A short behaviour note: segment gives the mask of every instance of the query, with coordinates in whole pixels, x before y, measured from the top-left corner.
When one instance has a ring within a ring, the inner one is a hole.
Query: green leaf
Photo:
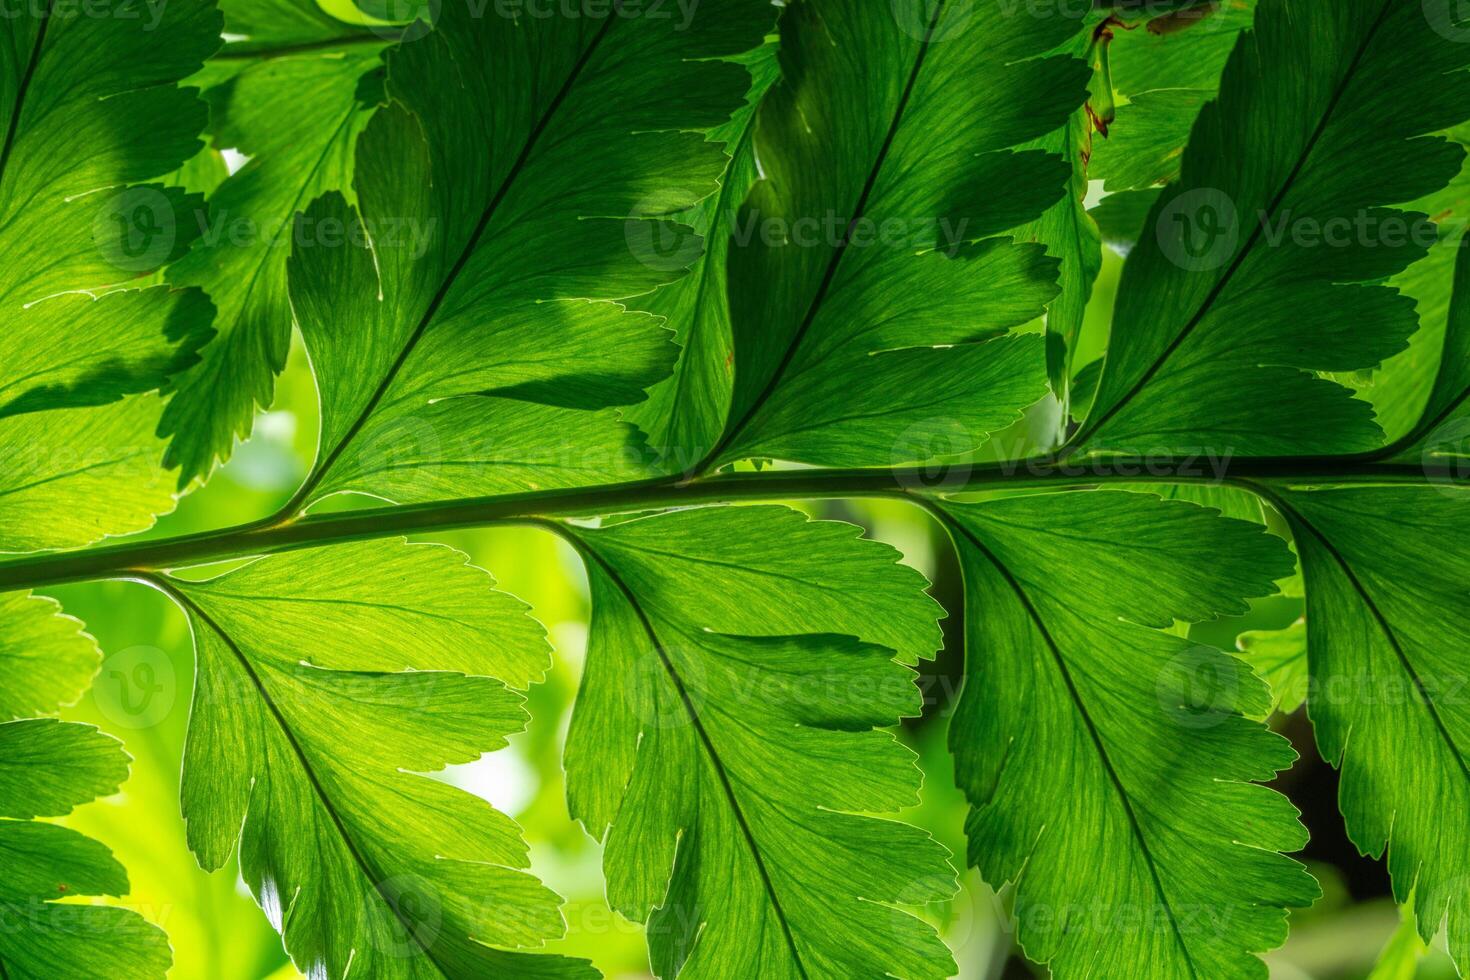
[[[1306,700],[1309,682],[1307,655],[1307,632],[1305,620],[1299,619],[1286,629],[1269,631],[1250,631],[1242,634],[1237,641],[1241,655],[1269,685],[1271,692],[1271,704],[1267,715],[1278,712],[1288,714],[1297,711]]]
[[[0,720],[55,712],[61,706],[75,703],[90,685],[103,657],[94,639],[84,632],[81,621],[61,614],[59,604],[49,598],[20,593],[0,594],[0,676],[5,677],[0,689]]]
[[[1088,212],[1098,225],[1104,241],[1113,249],[1126,257],[1138,243],[1161,192],[1157,189],[1111,193]]]
[[[1049,965],[1053,976],[1266,977],[1265,965],[1247,954],[1276,947],[1286,938],[1285,907],[1306,906],[1318,888],[1301,866],[1275,852],[1302,848],[1307,838],[1286,798],[1259,785],[1296,759],[1288,743],[1245,716],[1263,711],[1267,692],[1242,662],[1163,630],[1175,624],[1246,611],[1245,597],[1267,595],[1292,566],[1285,547],[1258,525],[1225,519],[1194,505],[1138,494],[1099,491],[1009,498],[979,505],[944,503],[941,508],[959,550],[969,603],[966,682],[949,734],[959,781],[974,807],[967,823],[971,860],[994,887],[1014,881],[1018,937],[1029,959]]]
[[[356,44],[345,49],[258,60],[206,92],[212,112],[213,145],[246,153],[251,159],[211,195],[209,223],[192,252],[168,270],[169,281],[205,288],[219,308],[216,340],[204,350],[203,361],[180,379],[160,425],[163,434],[172,437],[166,463],[179,467],[180,488],[207,475],[214,461],[230,457],[235,439],[249,437],[256,409],[271,404],[275,376],[284,368],[292,327],[286,272],[294,216],[323,192],[350,187],[354,141],[370,115],[371,87],[358,91],[365,75],[379,68],[381,44]]]
[[[1091,120],[1085,109],[1078,109],[1057,132],[1033,143],[1030,147],[1059,155],[1072,169],[1066,195],[1036,221],[1016,231],[1017,240],[1041,242],[1060,263],[1060,292],[1047,308],[1047,372],[1053,390],[1064,404],[1061,420],[1067,419],[1066,406],[1070,403],[1071,365],[1092,289],[1102,267],[1102,240],[1099,228],[1084,206],[1088,188],[1088,159],[1094,145]]]
[[[752,85],[745,107],[735,113],[729,122],[710,131],[709,138],[725,144],[732,157],[717,193],[661,226],[639,225],[651,240],[654,253],[677,267],[698,255],[689,275],[637,301],[638,308],[664,318],[682,350],[671,377],[650,388],[647,401],[627,408],[625,416],[645,432],[669,471],[689,471],[718,440],[728,412],[733,382],[733,341],[726,290],[726,262],[741,203],[759,176],[753,142],[756,105],[778,77],[775,44],[768,44],[738,60],[752,72]]]
[[[1222,78],[1219,98],[1200,115],[1183,161],[1181,179],[1165,191],[1123,273],[1107,365],[1092,413],[1074,443],[1094,450],[1155,451],[1217,446],[1257,455],[1360,451],[1379,446],[1382,436],[1368,404],[1315,373],[1370,368],[1402,348],[1417,325],[1412,300],[1376,283],[1395,274],[1426,253],[1411,231],[1425,216],[1383,206],[1431,194],[1459,172],[1464,151],[1444,139],[1425,136],[1460,121],[1470,89],[1470,49],[1431,24],[1419,5],[1380,0],[1312,4],[1260,0],[1253,31],[1242,33]]]
[[[1447,301],[1433,328],[1424,332],[1441,338],[1438,367],[1419,421],[1395,447],[1395,457],[1409,463],[1444,463],[1470,455],[1470,232],[1466,232],[1450,245],[1436,248],[1432,268],[1442,276],[1425,293],[1429,295],[1443,291],[1445,281],[1451,284]],[[1426,310],[1426,318],[1435,316],[1434,310]]]
[[[852,526],[810,522],[783,507],[690,510],[624,522],[600,530],[568,529],[586,557],[594,604],[587,665],[566,745],[571,812],[604,843],[609,902],[630,919],[648,923],[652,968],[660,977],[950,976],[955,968],[948,952],[929,927],[892,905],[919,905],[951,896],[955,886],[943,847],[915,828],[858,814],[886,813],[915,804],[920,778],[912,753],[878,730],[920,712],[911,669],[892,662],[895,651],[913,660],[937,648],[936,605],[923,594],[922,576],[897,564],[893,550],[858,538]]]
[[[639,245],[644,228],[716,191],[728,158],[698,131],[718,126],[739,108],[750,84],[746,69],[721,59],[758,47],[775,10],[761,0],[743,0],[700,8],[686,26],[671,15],[530,18],[476,17],[473,4],[448,2],[432,33],[388,53],[389,108],[379,111],[359,141],[355,184],[359,210],[333,194],[318,200],[298,225],[298,238],[314,227],[348,228],[345,240],[302,241],[291,257],[291,295],[316,371],[323,416],[321,455],[303,500],[350,489],[402,501],[598,483],[644,475],[641,442],[608,408],[642,401],[644,388],[668,376],[676,351],[658,319],[617,304],[685,275]],[[505,85],[501,65],[516,66],[518,84]]]
[[[136,530],[173,503],[144,476],[116,495],[96,490],[98,479],[120,476],[118,459],[134,460],[141,427],[157,420],[153,399],[118,400],[158,388],[195,360],[195,352],[208,337],[213,307],[202,293],[159,286],[141,289],[113,288],[178,256],[193,237],[186,218],[198,201],[178,188],[127,185],[169,174],[196,152],[207,111],[194,92],[177,87],[218,44],[219,15],[207,1],[132,10],[134,16],[97,16],[93,9],[61,4],[27,8],[6,19],[8,57],[0,61],[0,248],[8,258],[0,278],[0,303],[6,325],[0,349],[0,449],[7,464],[0,473],[0,551],[84,545],[109,533]]]
[[[233,36],[224,53],[229,59],[250,61],[245,56],[252,54],[267,57],[290,53],[299,53],[298,49],[315,50],[325,48],[340,50],[355,44],[371,47],[383,44],[392,33],[376,34],[359,24],[346,23],[329,14],[319,2],[301,3],[296,0],[220,0],[220,7],[224,15],[226,32]]]
[[[1202,105],[1217,94],[1221,74],[1241,32],[1251,27],[1257,0],[1231,0],[1186,30],[1164,34],[1148,29],[1116,30],[1108,48],[1111,76],[1119,105],[1107,139],[1095,141],[1090,176],[1103,180],[1110,193],[1144,188],[1177,180],[1181,158]]]
[[[557,897],[526,872],[527,849],[514,822],[482,801],[425,775],[499,748],[526,723],[520,697],[491,674],[524,684],[544,673],[549,657],[543,633],[519,601],[493,589],[493,581],[449,548],[385,541],[268,558],[207,582],[156,581],[186,609],[194,627],[199,665],[184,764],[182,803],[191,848],[208,871],[221,868],[239,838],[241,875],[284,936],[286,948],[301,971],[339,980],[348,974],[379,977],[590,976],[582,962],[513,952],[558,937],[564,929]]]
[[[174,478],[159,466],[164,444],[153,435],[160,412],[159,399],[149,394],[93,409],[63,409],[0,420],[0,512],[0,553],[79,547],[96,542],[106,536],[144,530],[154,525],[156,515],[172,511]]]
[[[0,922],[0,974],[12,980],[47,980],[59,976],[86,976],[138,980],[162,980],[173,960],[165,933],[132,911],[115,907],[55,903],[56,899],[68,896],[124,895],[128,890],[127,875],[105,846],[67,828],[31,821],[38,816],[63,816],[79,805],[116,791],[127,776],[129,759],[119,742],[89,726],[46,720],[0,722],[0,868]]]
[[[828,465],[887,465],[931,458],[932,440],[914,436],[937,423],[959,428],[954,439],[977,447],[1045,394],[1040,338],[991,338],[1038,317],[1057,294],[1057,263],[1039,247],[986,239],[1035,219],[1058,200],[1070,172],[1063,162],[1040,152],[1011,150],[1061,128],[1084,100],[1087,66],[1069,57],[1039,58],[1066,42],[1080,26],[1049,3],[1022,8],[1000,1],[948,6],[915,1],[805,0],[787,5],[782,17],[780,62],[783,77],[760,108],[755,147],[765,179],[755,185],[738,218],[728,267],[736,369],[730,421],[708,463],[713,467],[756,456]]]
[[[1416,920],[1411,906],[1400,906],[1401,922],[1391,938],[1380,954],[1367,980],[1414,980],[1418,975],[1418,964],[1430,950],[1425,942],[1420,938]]]
[[[1291,522],[1306,579],[1309,660],[1312,682],[1308,708],[1322,757],[1341,769],[1340,803],[1349,836],[1364,854],[1386,857],[1397,901],[1412,902],[1425,942],[1445,923],[1450,952],[1462,966],[1470,955],[1470,862],[1460,817],[1470,806],[1470,774],[1465,757],[1470,735],[1462,652],[1470,641],[1463,615],[1470,556],[1464,546],[1470,526],[1470,491],[1448,487],[1374,487],[1304,491],[1277,489],[1273,503]]]

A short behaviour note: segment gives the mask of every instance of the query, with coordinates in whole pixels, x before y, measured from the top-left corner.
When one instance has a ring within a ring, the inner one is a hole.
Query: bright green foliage
[[[159,409],[156,399],[117,400],[157,388],[190,363],[210,334],[212,307],[205,294],[159,286],[130,290],[120,286],[178,256],[189,245],[196,199],[175,188],[125,185],[166,175],[196,153],[207,109],[195,94],[171,84],[196,70],[218,43],[219,15],[207,1],[189,0],[130,17],[94,16],[76,5],[41,11],[31,4],[6,19],[9,36],[0,64],[0,251],[7,257],[0,278],[0,459],[0,551],[79,546],[111,533],[139,530],[173,503],[154,474],[150,434]],[[115,500],[99,488],[126,485]],[[100,413],[77,409],[108,404]]]
[[[203,287],[219,309],[215,324],[220,337],[205,350],[203,362],[179,379],[160,426],[163,434],[172,436],[167,464],[180,467],[180,485],[207,475],[214,459],[229,457],[235,436],[248,437],[256,408],[270,405],[275,375],[284,368],[292,322],[285,276],[294,216],[320,193],[350,187],[354,143],[377,96],[371,74],[381,70],[378,53],[384,45],[355,44],[345,48],[245,62],[245,68],[204,93],[211,108],[211,142],[218,148],[231,148],[250,156],[250,161],[211,194],[209,224],[199,245],[167,271],[170,282]]]
[[[1036,58],[1062,45],[1078,28],[1076,20],[998,1],[949,6],[906,0],[884,5],[860,0],[802,0],[783,14],[779,58],[782,76],[760,109],[755,142],[763,176],[741,208],[729,269],[735,376],[730,418],[711,465],[764,456],[825,465],[889,465],[972,451],[1045,394],[1041,346],[1034,338],[990,338],[1039,316],[1056,293],[1056,263],[1039,248],[989,238],[1041,215],[1061,195],[1068,171],[1060,159],[1011,149],[1062,127],[1085,96],[1086,68],[1068,57]]]
[[[0,974],[13,980],[47,980],[59,976],[86,976],[138,980],[162,980],[173,958],[164,932],[134,912],[119,908],[59,904],[54,900],[68,896],[122,896],[129,890],[126,873],[102,844],[62,827],[33,821],[37,817],[64,816],[75,807],[116,791],[127,775],[129,758],[116,740],[88,726],[47,720],[0,721],[0,900]],[[10,714],[0,705],[0,719]]]
[[[743,60],[752,73],[752,88],[745,107],[735,113],[728,123],[709,131],[708,138],[724,143],[731,155],[718,192],[663,225],[637,226],[653,246],[653,256],[661,263],[681,265],[698,256],[688,275],[636,301],[637,307],[664,318],[682,349],[673,376],[650,388],[647,401],[628,408],[624,415],[647,433],[651,446],[664,457],[664,468],[674,471],[690,470],[716,444],[726,420],[733,384],[733,340],[726,291],[726,264],[742,201],[758,177],[754,146],[755,106],[778,77],[775,45],[765,45]]]
[[[448,4],[436,31],[387,55],[389,107],[376,115],[359,142],[355,185],[360,213],[335,194],[317,200],[298,224],[299,236],[330,221],[350,229],[345,242],[318,241],[293,250],[291,294],[322,392],[323,432],[313,494],[354,489],[401,501],[595,483],[638,475],[642,466],[636,433],[605,409],[643,400],[643,389],[668,375],[676,352],[659,320],[609,301],[645,293],[685,273],[638,242],[659,232],[661,219],[715,192],[727,157],[695,130],[717,126],[739,108],[751,82],[744,67],[717,59],[757,48],[774,11],[760,0],[701,7],[691,30],[668,18],[477,18],[461,3]],[[520,83],[507,86],[495,66],[510,66]]]
[[[586,674],[567,745],[571,811],[604,840],[610,903],[629,918],[649,923],[652,968],[659,977],[946,977],[955,971],[950,955],[929,927],[886,903],[922,904],[948,897],[956,887],[942,847],[914,828],[857,814],[893,811],[916,803],[920,778],[912,753],[876,730],[920,711],[912,670],[893,661],[932,654],[938,608],[923,594],[921,577],[897,564],[894,551],[857,538],[849,526],[813,523],[781,507],[693,511],[572,532],[587,561],[595,605]]]
[[[969,627],[966,687],[949,735],[959,782],[975,807],[967,824],[971,859],[994,885],[1015,881],[1018,938],[1030,959],[1050,965],[1054,977],[1266,977],[1265,965],[1247,954],[1276,947],[1285,937],[1283,906],[1307,906],[1318,892],[1302,867],[1272,852],[1299,849],[1307,839],[1286,799],[1251,782],[1267,781],[1296,758],[1287,742],[1245,716],[1264,713],[1267,692],[1244,663],[1161,630],[1175,623],[1244,611],[1243,597],[1266,595],[1292,567],[1285,547],[1257,525],[1220,518],[1199,507],[1140,494],[1100,492],[1015,498],[982,505],[944,505],[965,572]]]
[[[1238,644],[1242,657],[1271,688],[1271,712],[1292,713],[1301,707],[1308,695],[1309,675],[1307,663],[1307,631],[1305,621],[1299,620],[1284,629],[1275,631],[1254,631],[1241,634]]]
[[[497,950],[537,946],[563,932],[558,898],[525,871],[528,855],[515,823],[477,798],[424,775],[502,747],[527,721],[520,697],[491,675],[524,685],[545,672],[548,650],[541,630],[518,601],[493,589],[493,581],[449,548],[386,541],[267,559],[208,582],[159,581],[187,611],[194,626],[199,664],[184,770],[183,809],[192,848],[206,869],[222,868],[239,837],[242,876],[282,934],[300,970],[335,978],[359,971],[375,977],[582,976],[591,972],[578,962]]]
[[[1363,852],[1380,857],[1386,849],[1396,897],[1406,903],[1410,895],[1426,942],[1444,922],[1452,954],[1462,963],[1470,952],[1470,866],[1460,816],[1470,804],[1470,776],[1465,757],[1470,735],[1463,653],[1470,641],[1463,618],[1470,553],[1466,550],[1469,491],[1449,488],[1378,488],[1280,492],[1277,506],[1291,521],[1306,578],[1309,662],[1314,688],[1308,707],[1322,756],[1342,768],[1340,802],[1351,838]]]
[[[1398,447],[1400,458],[1410,462],[1426,462],[1470,455],[1470,246],[1470,239],[1462,235],[1453,246],[1438,250],[1444,260],[1440,266],[1448,271],[1449,261],[1453,261],[1453,289],[1444,309],[1444,329],[1438,369],[1419,423]]]
[[[74,703],[91,683],[102,657],[93,638],[86,634],[79,620],[60,615],[60,606],[51,599],[19,593],[0,594],[0,675],[6,680],[0,687],[0,719],[52,713],[60,706]]]
[[[1310,373],[1371,367],[1402,348],[1417,325],[1412,301],[1375,282],[1399,272],[1425,252],[1407,232],[1422,216],[1383,207],[1433,192],[1457,174],[1464,151],[1443,139],[1417,138],[1459,122],[1470,88],[1470,47],[1430,28],[1421,5],[1382,0],[1313,4],[1260,0],[1252,31],[1243,33],[1222,76],[1219,99],[1200,114],[1184,157],[1181,179],[1163,194],[1123,274],[1107,368],[1080,443],[1095,449],[1145,451],[1231,445],[1238,453],[1273,454],[1367,450],[1382,442],[1369,407],[1344,388]],[[1267,116],[1258,111],[1262,99],[1275,99],[1278,109]],[[1303,229],[1317,236],[1315,247],[1304,246]]]
[[[584,668],[563,751],[569,813],[600,845],[608,905],[648,930],[649,967],[660,978],[941,978],[972,969],[921,917],[957,890],[947,850],[917,826],[933,803],[900,724],[927,738],[917,673],[945,642],[923,576],[853,528],[777,506],[709,506],[850,493],[917,503],[952,538],[963,574],[965,684],[948,729],[972,865],[1012,903],[1020,948],[1059,980],[1256,978],[1318,886],[1287,854],[1307,843],[1297,812],[1266,785],[1296,754],[1269,726],[1305,703],[1323,758],[1338,768],[1348,836],[1387,865],[1408,923],[1377,975],[1401,975],[1441,927],[1460,963],[1470,963],[1470,725],[1465,682],[1470,388],[1469,12],[1450,0],[1113,0],[728,0],[685,6],[431,2],[417,23],[398,4],[262,0],[127,2],[119,18],[56,2],[0,22],[0,554],[47,552],[147,529],[249,435],[300,330],[320,406],[320,447],[305,484],[274,516],[214,531],[192,506],[175,519],[194,533],[72,555],[0,558],[0,978],[163,977],[171,958],[161,932],[133,912],[55,899],[126,894],[128,877],[103,845],[51,821],[122,786],[129,759],[107,735],[44,717],[81,700],[102,656],[82,624],[30,589],[108,575],[153,585],[184,611],[198,653],[181,779],[186,843],[208,872],[237,867],[298,969],[315,978],[594,977],[591,963],[542,950],[565,933],[559,897],[534,876],[520,826],[443,774],[502,747],[529,723],[524,696],[553,666],[544,628],[457,550],[392,537],[517,520],[561,536],[583,560],[593,605]],[[1241,633],[1225,619],[1304,581],[1306,616],[1286,629]],[[1021,418],[1053,457],[995,462],[988,439]],[[1110,336],[1093,288],[1113,289],[1101,242],[1127,247]],[[379,511],[305,515],[335,493],[377,497]],[[915,464],[954,466],[941,494]],[[535,736],[555,755],[556,713]],[[1238,656],[1189,639],[1223,634]],[[237,561],[207,581],[197,565]]]
[[[11,720],[29,714],[48,714],[75,700],[96,671],[101,656],[92,638],[81,632],[79,621],[57,614],[58,606],[49,599],[8,593],[0,601],[0,749],[0,923],[0,970],[9,978],[46,978],[83,969],[94,975],[139,978],[162,977],[171,959],[164,934],[135,914],[114,908],[58,907],[53,901],[68,896],[122,896],[128,892],[127,874],[103,844],[60,826],[32,821],[36,817],[63,816],[78,805],[115,792],[127,775],[128,758],[115,740],[87,726],[43,720]]]

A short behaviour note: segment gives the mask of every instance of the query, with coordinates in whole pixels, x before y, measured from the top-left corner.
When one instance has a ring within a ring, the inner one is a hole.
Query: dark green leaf
[[[916,803],[919,778],[912,754],[879,729],[920,711],[912,671],[892,661],[896,650],[912,659],[934,652],[937,608],[922,592],[922,576],[896,564],[894,551],[857,538],[854,527],[808,521],[783,507],[693,510],[573,532],[587,558],[594,603],[587,667],[566,746],[571,811],[606,845],[604,861],[612,907],[648,925],[653,970],[661,977],[946,977],[955,971],[948,952],[929,928],[892,904],[918,905],[948,897],[955,888],[943,848],[914,827],[857,815],[890,812]]]
[[[1029,958],[1049,966],[1054,977],[1266,977],[1265,965],[1248,954],[1278,946],[1286,936],[1285,907],[1308,905],[1318,890],[1302,867],[1275,852],[1302,848],[1307,838],[1287,800],[1260,785],[1296,758],[1288,743],[1245,716],[1264,712],[1268,693],[1242,662],[1163,630],[1175,624],[1246,611],[1245,597],[1267,595],[1292,566],[1286,548],[1257,525],[1225,519],[1194,505],[1135,494],[1102,491],[1011,498],[980,505],[943,504],[965,571],[968,617],[966,685],[950,730],[958,780],[974,807],[967,825],[971,859],[993,886],[1015,881],[1019,939]]]

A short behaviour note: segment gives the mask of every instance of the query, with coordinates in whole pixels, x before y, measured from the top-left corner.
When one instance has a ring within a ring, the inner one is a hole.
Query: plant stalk
[[[1124,483],[1233,485],[1251,489],[1254,481],[1307,484],[1426,484],[1470,486],[1470,470],[1452,465],[1441,467],[1380,463],[1344,458],[1263,458],[1215,461],[1223,470],[1200,457],[1119,457],[1106,459],[1039,459],[980,464],[861,470],[815,469],[734,473],[685,482],[669,477],[585,489],[541,491],[428,503],[384,506],[285,521],[261,522],[167,538],[32,555],[0,561],[0,592],[122,577],[353,541],[564,518],[582,518],[695,505],[787,500],[886,497],[922,502],[929,496],[1001,489],[1062,489]]]

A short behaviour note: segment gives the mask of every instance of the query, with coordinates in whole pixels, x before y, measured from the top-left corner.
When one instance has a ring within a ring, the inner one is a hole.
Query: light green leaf
[[[164,444],[153,435],[160,412],[159,398],[147,394],[93,409],[65,409],[0,419],[0,553],[81,547],[110,535],[145,530],[153,525],[156,515],[169,512],[174,507],[174,478],[159,466]]]
[[[292,318],[287,292],[286,269],[294,215],[323,192],[350,187],[354,141],[369,117],[373,86],[359,92],[364,76],[379,68],[381,44],[258,60],[206,92],[212,112],[213,145],[246,153],[251,159],[211,196],[209,221],[193,251],[167,271],[170,282],[205,288],[219,308],[216,340],[205,349],[202,362],[180,378],[162,421],[162,433],[172,437],[167,463],[180,468],[180,487],[207,475],[215,459],[228,459],[235,439],[249,436],[256,410],[272,403],[275,376],[283,369],[290,342]]]
[[[129,758],[116,740],[89,726],[46,720],[0,722],[0,888],[0,974],[12,980],[48,980],[60,976],[106,977],[121,980],[163,980],[173,958],[164,932],[135,913],[123,908],[55,903],[65,896],[123,895],[129,890],[126,873],[103,844],[61,826],[31,822],[36,816],[63,816],[79,805],[116,791],[127,775]]]
[[[981,505],[943,504],[943,514],[959,549],[969,603],[966,684],[949,734],[959,781],[974,806],[967,824],[971,860],[994,887],[1014,881],[1018,937],[1027,955],[1058,977],[1266,977],[1265,965],[1248,954],[1278,946],[1287,935],[1284,908],[1309,905],[1318,889],[1303,867],[1275,852],[1302,848],[1307,837],[1287,799],[1259,785],[1296,758],[1288,742],[1243,716],[1264,710],[1267,692],[1242,662],[1163,630],[1175,624],[1246,611],[1245,597],[1267,595],[1292,566],[1284,545],[1258,525],[1221,518],[1194,505],[1140,494],[1093,492],[1007,498]]]
[[[0,720],[55,712],[59,707],[74,703],[88,688],[101,663],[102,655],[93,638],[84,632],[81,621],[61,614],[59,604],[49,598],[20,593],[0,594],[0,676],[5,680],[0,686]]]
[[[242,876],[279,929],[299,970],[337,980],[349,974],[378,977],[592,976],[582,962],[513,952],[560,936],[564,928],[556,896],[526,872],[527,849],[514,822],[480,800],[425,775],[499,748],[526,723],[521,697],[487,675],[498,674],[523,684],[545,672],[549,652],[541,630],[518,600],[493,589],[493,581],[451,549],[386,540],[264,559],[205,583],[156,580],[186,609],[194,627],[199,665],[184,764],[182,802],[191,847],[206,870],[221,868],[239,839]]]
[[[832,465],[891,465],[932,457],[930,428],[952,427],[951,452],[974,449],[1045,394],[1040,338],[992,338],[1038,317],[1057,294],[1057,263],[1040,248],[989,238],[1037,218],[1062,195],[1070,170],[1060,159],[1011,149],[1059,130],[1085,99],[1087,66],[1071,57],[1042,58],[1078,31],[1079,22],[1051,4],[929,4],[922,1],[800,0],[783,12],[779,59],[784,79],[771,90],[757,116],[756,151],[763,173],[738,217],[728,268],[736,370],[731,417],[710,466],[756,457]]]
[[[1470,49],[1430,23],[1420,5],[1374,0],[1306,4],[1260,0],[1253,30],[1242,33],[1223,75],[1219,99],[1199,115],[1178,180],[1164,192],[1123,272],[1107,364],[1093,411],[1074,443],[1096,450],[1143,452],[1216,446],[1256,455],[1366,451],[1382,442],[1369,405],[1316,373],[1373,367],[1402,348],[1417,325],[1412,300],[1376,283],[1395,274],[1426,253],[1411,231],[1425,216],[1383,206],[1431,194],[1458,173],[1464,152],[1456,145],[1427,135],[1460,121],[1470,90]]]
[[[1470,531],[1470,490],[1433,486],[1326,489],[1314,491],[1278,490],[1273,501],[1291,523],[1305,574],[1311,693],[1307,704],[1322,757],[1341,769],[1339,800],[1349,836],[1364,854],[1386,857],[1397,901],[1412,903],[1426,943],[1444,923],[1451,953],[1462,966],[1470,955],[1470,859],[1461,817],[1470,807],[1470,773],[1464,755],[1470,745],[1470,714],[1463,652],[1470,643],[1464,615],[1470,555],[1464,546]]]
[[[324,226],[348,230],[344,239],[302,241],[291,257],[291,296],[316,369],[323,419],[320,458],[301,500],[349,489],[402,501],[604,482],[645,474],[640,440],[607,409],[643,400],[645,388],[669,375],[676,351],[658,319],[618,304],[683,276],[693,256],[671,268],[639,237],[666,217],[715,192],[728,158],[698,131],[720,125],[741,106],[751,78],[744,68],[722,59],[759,47],[775,10],[761,0],[700,6],[689,25],[672,16],[626,17],[610,9],[601,16],[536,18],[476,17],[473,3],[446,2],[433,32],[387,55],[389,108],[378,111],[358,144],[355,210],[336,194],[318,200],[298,225],[298,238]],[[517,85],[504,84],[504,70],[516,71]]]
[[[1420,938],[1416,920],[1411,905],[1400,906],[1401,921],[1387,945],[1383,949],[1367,980],[1416,980],[1419,962],[1430,951],[1425,942]]]
[[[955,969],[947,950],[929,928],[893,904],[919,905],[952,895],[955,884],[942,847],[914,827],[858,814],[886,813],[915,804],[920,778],[912,753],[878,730],[920,712],[911,670],[893,662],[894,651],[928,657],[937,644],[936,607],[922,592],[923,580],[884,546],[860,540],[852,526],[810,522],[783,507],[688,510],[621,523],[599,530],[569,529],[586,558],[594,605],[587,665],[567,742],[568,793],[572,812],[604,843],[609,902],[622,914],[648,924],[652,967],[660,977],[946,977]]]
[[[136,462],[140,424],[157,407],[152,399],[118,400],[158,388],[195,360],[195,352],[209,335],[212,306],[201,293],[158,286],[138,290],[113,288],[177,257],[193,238],[188,219],[198,200],[175,187],[126,185],[170,174],[197,151],[207,109],[194,92],[177,87],[218,44],[219,14],[206,0],[134,9],[133,16],[97,16],[93,9],[67,4],[29,5],[4,21],[6,55],[0,58],[0,247],[7,258],[0,279],[0,313],[5,321],[0,358],[0,552],[87,544],[107,534],[139,529],[173,503],[145,474],[115,494],[96,488]]]
[[[745,107],[735,113],[727,123],[710,131],[709,138],[725,144],[732,158],[716,194],[661,226],[640,227],[653,242],[655,253],[678,265],[698,255],[689,275],[637,301],[636,307],[664,318],[682,350],[671,377],[650,388],[647,401],[627,408],[626,417],[648,434],[650,444],[670,471],[689,471],[717,442],[727,417],[734,375],[733,342],[726,291],[726,262],[741,203],[759,176],[753,142],[756,105],[778,77],[775,44],[769,44],[739,59],[752,72],[752,87]],[[700,254],[696,235],[704,241],[704,252]]]
[[[1395,458],[1408,463],[1444,464],[1470,455],[1470,231],[1435,249],[1431,260],[1422,263],[1440,274],[1438,279],[1425,282],[1425,288],[1417,291],[1428,300],[1430,308],[1424,310],[1427,325],[1425,332],[1433,339],[1440,338],[1438,367],[1419,421],[1395,447]],[[1428,372],[1409,374],[1422,383],[1428,376]],[[1438,312],[1433,307],[1436,294],[1444,298]],[[1424,384],[1413,386],[1422,392]]]
[[[1278,712],[1289,714],[1296,711],[1307,699],[1309,676],[1307,657],[1307,632],[1305,620],[1299,619],[1283,630],[1245,632],[1238,638],[1237,644],[1242,656],[1269,685],[1271,692],[1271,704],[1269,714]]]
[[[329,47],[338,51],[355,43],[370,47],[381,45],[396,32],[374,33],[360,24],[349,23],[332,16],[318,0],[305,3],[294,0],[219,0],[227,33],[233,36],[225,52],[230,60],[244,60],[247,54],[258,53],[265,57],[286,53],[301,53],[295,49],[305,48],[312,50]],[[333,9],[342,12],[342,6],[333,4]]]

